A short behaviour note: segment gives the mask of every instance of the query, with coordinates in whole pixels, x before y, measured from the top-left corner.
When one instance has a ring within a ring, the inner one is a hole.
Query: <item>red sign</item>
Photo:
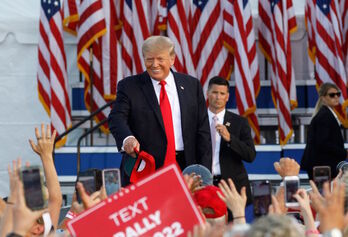
[[[180,173],[175,165],[170,165],[158,171],[152,175],[125,189],[109,197],[95,206],[87,210],[72,220],[68,224],[68,228],[72,236],[102,236],[125,237],[148,236],[158,237],[175,236],[186,236],[188,231],[193,229],[194,224],[203,223],[203,220]]]

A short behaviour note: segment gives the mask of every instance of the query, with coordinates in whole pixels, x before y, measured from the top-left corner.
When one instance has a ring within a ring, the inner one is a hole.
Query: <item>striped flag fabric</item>
[[[292,135],[293,131],[291,117],[291,110],[297,106],[295,79],[292,65],[291,56],[290,33],[296,30],[297,26],[296,20],[293,7],[292,0],[273,0],[267,1],[259,0],[259,10],[260,22],[258,32],[260,48],[268,62],[271,64],[271,88],[273,101],[278,113],[278,121],[279,141],[281,145],[285,145]]]
[[[63,25],[63,29],[71,34],[76,36],[77,34],[77,27],[79,18],[78,13],[78,9],[77,7],[79,3],[76,1],[80,1],[78,0],[63,0]]]
[[[222,11],[223,13],[222,1],[216,0],[193,0],[193,4],[191,6],[191,11],[189,20],[190,22],[190,31],[192,43],[193,61],[197,76],[203,87],[205,96],[208,86],[208,80],[212,77],[218,75],[224,78],[229,79],[232,71],[233,57],[224,46],[223,41],[223,18]]]
[[[151,5],[149,1],[123,0],[121,0],[121,15],[120,17],[123,24],[121,39],[122,47],[123,73],[124,77],[143,72],[145,68],[142,55],[141,47],[145,39],[151,35],[151,28],[150,24],[151,20],[150,15],[152,10]]]
[[[340,10],[342,21],[342,25],[343,43],[343,55],[345,63],[346,74],[348,77],[348,0],[340,0]]]
[[[61,9],[60,1],[56,0],[52,1],[41,0],[41,4],[39,29],[40,33],[39,37],[38,56],[38,70],[37,75],[39,99],[51,119],[51,130],[56,130],[58,134],[61,134],[71,126],[71,110],[69,98],[67,91],[67,80],[66,59],[63,40],[63,13]],[[57,146],[61,146],[65,144],[67,138],[65,137],[57,143]]]
[[[77,64],[79,69],[83,74],[85,78],[85,90],[84,94],[85,104],[88,110],[92,112],[107,103],[104,97],[103,69],[102,46],[103,42],[102,37],[106,35],[107,29],[105,14],[101,0],[83,0],[78,7],[79,18],[77,35],[78,39],[77,50]],[[108,108],[94,117],[94,118],[98,123],[107,117],[111,109]],[[100,127],[103,132],[108,133],[107,124]],[[92,88],[93,94],[92,99],[90,92]]]
[[[121,48],[117,38],[116,31],[120,25],[119,21],[117,18],[116,9],[115,5],[114,0],[102,0],[103,9],[105,17],[106,28],[107,30],[105,34],[101,38],[101,65],[103,73],[102,72],[103,90],[103,95],[104,99],[109,100],[114,100],[116,97],[116,92],[117,82],[122,79],[122,75],[121,60]]]
[[[338,117],[344,126],[348,128],[348,121],[346,112],[346,108],[348,105],[347,85],[348,85],[346,72],[344,64],[344,37],[342,34],[342,18],[338,1],[334,0],[307,0],[306,5],[307,10],[306,14],[311,13],[311,17],[306,17],[308,32],[313,32],[312,43],[314,46],[313,62],[315,65],[315,77],[317,81],[317,85],[319,86],[323,83],[330,82],[337,85],[340,89],[342,93],[340,100],[341,105],[337,106],[335,110]]]
[[[188,14],[191,8],[185,8],[184,0],[172,0],[168,2],[168,10],[167,23],[168,25],[167,30],[167,34],[170,39],[174,42],[175,47],[176,59],[174,63],[174,69],[179,72],[186,73],[192,76],[196,77],[196,71],[193,62],[193,58],[191,36],[189,30]]]
[[[245,0],[228,0],[225,5],[223,14],[224,18],[225,43],[234,55],[234,68],[236,88],[236,98],[239,114],[247,118],[252,129],[252,135],[256,144],[260,144],[260,131],[257,117],[255,113],[256,109],[256,98],[260,89],[260,82],[255,37],[253,27],[251,10],[249,1]]]

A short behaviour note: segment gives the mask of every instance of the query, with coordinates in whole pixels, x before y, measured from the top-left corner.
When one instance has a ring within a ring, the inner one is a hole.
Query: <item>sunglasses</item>
[[[330,93],[326,94],[331,98],[334,98],[335,96],[340,97],[341,96],[341,92],[336,92],[338,93]]]

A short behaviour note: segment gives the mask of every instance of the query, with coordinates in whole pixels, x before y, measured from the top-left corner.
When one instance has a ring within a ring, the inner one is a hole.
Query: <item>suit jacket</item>
[[[124,139],[128,136],[132,135],[139,141],[141,150],[145,151],[154,156],[156,165],[156,169],[163,166],[165,157],[167,144],[165,131],[162,116],[157,98],[149,74],[145,71],[144,73],[129,77],[122,80],[118,83],[117,90],[117,96],[109,117],[108,123],[109,128],[115,139],[118,148],[120,151]],[[197,163],[203,165],[211,171],[211,142],[209,122],[207,113],[206,104],[200,83],[197,79],[187,75],[178,73],[172,71],[177,88],[181,114],[182,133],[184,146],[184,154],[186,162],[186,166]],[[122,163],[131,157],[124,155]]]
[[[226,180],[231,177],[238,191],[244,186],[246,187],[247,195],[248,199],[247,203],[249,204],[252,202],[252,198],[249,180],[248,179],[248,175],[242,161],[253,162],[255,158],[256,154],[255,147],[251,136],[251,132],[250,127],[246,119],[238,115],[233,113],[226,110],[224,118],[224,124],[227,128],[230,134],[231,142],[227,142],[221,137],[220,150],[220,154],[219,159],[222,179]]]
[[[340,127],[336,119],[330,110],[327,106],[322,106],[318,112],[313,118],[309,126],[307,134],[307,142],[306,146],[301,162],[301,169],[306,170],[308,174],[310,179],[312,179],[312,172],[314,166],[331,166],[331,176],[334,177],[337,175],[336,167],[339,162],[346,159],[347,153],[344,147],[344,142],[341,131]]]

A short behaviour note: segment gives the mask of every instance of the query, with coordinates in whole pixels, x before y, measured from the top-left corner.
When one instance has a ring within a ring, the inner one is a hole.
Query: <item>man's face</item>
[[[223,110],[224,109],[229,98],[229,94],[228,89],[225,85],[220,85],[212,84],[210,88],[207,93],[208,95],[209,107],[211,110],[219,112]]]
[[[150,76],[152,78],[158,81],[161,81],[165,79],[168,75],[169,74],[170,68],[174,63],[175,57],[175,55],[170,55],[168,51],[169,50],[161,50],[163,51],[155,52],[146,52],[144,55],[144,60],[146,69]]]

